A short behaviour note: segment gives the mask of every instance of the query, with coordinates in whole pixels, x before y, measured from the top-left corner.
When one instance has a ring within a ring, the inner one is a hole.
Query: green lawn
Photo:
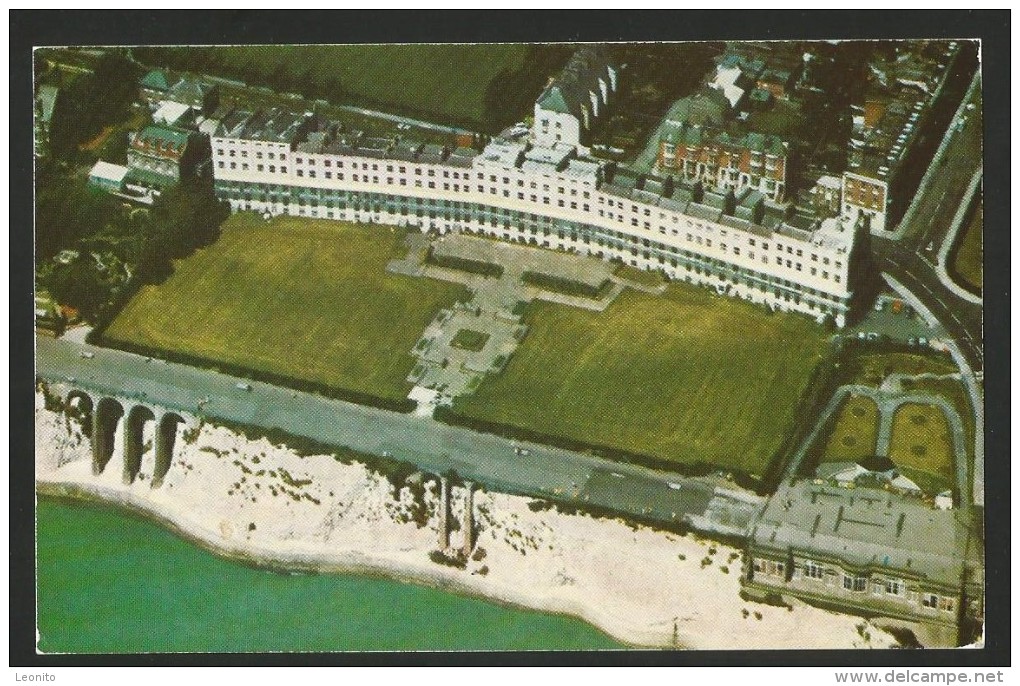
[[[979,198],[971,220],[957,249],[954,266],[956,271],[966,282],[970,287],[980,292],[983,281],[983,206]]]
[[[389,274],[384,269],[389,259],[401,250],[404,231],[383,227],[367,227],[331,221],[282,217],[266,222],[251,215],[234,215],[224,224],[221,238],[211,246],[176,264],[174,273],[163,285],[146,287],[131,300],[106,331],[106,339],[169,350],[385,398],[403,399],[412,386],[404,380],[415,364],[410,351],[428,323],[440,309],[468,296],[464,288],[436,281]]]
[[[875,455],[879,419],[877,404],[868,397],[851,395],[844,402],[839,411],[825,450],[821,458],[822,462],[854,461]]]
[[[411,111],[447,119],[480,123],[484,121],[486,88],[502,69],[514,70],[523,66],[527,52],[526,44],[416,44],[412,45],[330,45],[248,46],[205,48],[186,48],[192,55],[184,58],[194,69],[235,72],[241,70],[261,74],[273,84],[280,81],[337,90],[336,94],[326,98],[332,102],[343,102],[347,93],[353,95],[355,100],[371,106]],[[400,16],[394,15],[391,21],[400,21]]]
[[[825,333],[809,319],[793,315],[768,315],[753,305],[687,286],[671,285],[662,297],[626,290],[602,313],[537,301],[530,305],[527,316],[530,332],[502,375],[487,377],[475,394],[456,399],[454,408],[464,415],[602,446],[634,452],[680,464],[707,463],[760,476],[792,426],[797,402],[825,348]]]
[[[469,329],[460,329],[454,336],[451,341],[450,345],[454,347],[473,352],[481,351],[490,337],[489,334]]]
[[[930,496],[955,486],[954,460],[951,434],[947,419],[941,410],[935,406],[914,404],[904,404],[896,412],[893,422],[889,457],[907,477],[912,479]]]

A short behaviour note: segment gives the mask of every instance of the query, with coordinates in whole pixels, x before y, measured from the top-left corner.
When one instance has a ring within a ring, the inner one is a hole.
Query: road
[[[974,88],[967,99],[976,105],[975,110],[967,112],[968,119],[960,130],[953,130],[943,153],[931,162],[934,168],[928,184],[921,188],[912,211],[905,219],[900,238],[872,237],[872,244],[878,268],[890,274],[916,295],[932,312],[949,335],[959,343],[962,352],[975,372],[983,368],[982,306],[957,296],[940,280],[936,267],[939,249],[951,226],[954,215],[963,200],[972,177],[982,164],[982,130],[980,116],[980,88]]]
[[[37,376],[57,383],[74,377],[76,385],[111,394],[144,398],[144,402],[184,411],[194,415],[264,427],[275,427],[325,443],[376,455],[387,454],[436,474],[453,469],[463,478],[475,480],[496,490],[528,494],[609,509],[666,523],[713,516],[722,504],[725,515],[716,530],[740,534],[763,500],[729,500],[718,495],[712,485],[680,476],[541,445],[515,442],[506,438],[443,424],[428,418],[375,409],[252,381],[250,393],[235,386],[241,379],[213,371],[146,358],[125,352],[41,336],[37,338]],[[199,411],[197,401],[206,396],[211,400]],[[85,349],[95,354],[90,360],[80,357]],[[520,456],[514,447],[523,447],[529,454]]]

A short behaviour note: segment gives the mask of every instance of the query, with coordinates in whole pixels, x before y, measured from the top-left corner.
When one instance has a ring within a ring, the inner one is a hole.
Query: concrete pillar
[[[96,404],[94,412],[93,439],[93,457],[92,470],[94,475],[101,474],[111,459],[114,449],[117,424],[124,416],[123,406],[116,400],[104,403],[103,400],[111,400],[102,398]]]
[[[177,421],[174,416],[164,412],[158,416],[156,420],[155,443],[155,465],[151,487],[156,488],[161,486],[165,477],[169,470],[172,460],[177,428]]]
[[[92,429],[90,438],[92,458],[92,472],[95,477],[101,474],[102,470],[105,465],[100,457],[103,452],[103,442],[98,401],[94,406],[92,414]]]
[[[462,552],[465,558],[470,556],[473,551],[475,534],[474,530],[473,501],[473,483],[469,481],[465,481],[465,487],[466,491],[463,524],[463,543]]]
[[[439,539],[438,541],[440,550],[444,551],[449,548],[450,540],[449,522],[450,512],[450,484],[446,477],[440,476],[440,502],[439,525]]]
[[[130,485],[134,480],[140,469],[143,438],[142,431],[144,420],[141,413],[145,410],[136,405],[126,409],[124,423],[124,462],[122,480],[125,485]]]

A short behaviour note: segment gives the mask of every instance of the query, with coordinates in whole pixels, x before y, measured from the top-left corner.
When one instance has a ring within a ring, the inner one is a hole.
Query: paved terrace
[[[418,277],[428,277],[463,284],[473,292],[472,299],[450,310],[443,310],[425,331],[412,352],[420,361],[407,379],[418,387],[409,396],[415,399],[434,395],[434,404],[447,404],[454,397],[475,391],[486,374],[501,372],[525,336],[528,328],[521,322],[521,304],[537,299],[597,311],[603,311],[626,286],[660,293],[666,286],[642,286],[614,276],[615,265],[600,259],[458,234],[448,235],[434,240],[414,231],[405,240],[407,254],[387,264],[388,271]],[[534,287],[522,281],[523,275],[530,271],[582,283],[597,288],[609,280],[611,286],[597,299],[571,296]],[[499,277],[485,276],[424,263],[429,248],[438,256],[458,258],[502,266],[503,272]],[[489,336],[480,350],[471,350],[452,345],[458,332],[466,330]]]

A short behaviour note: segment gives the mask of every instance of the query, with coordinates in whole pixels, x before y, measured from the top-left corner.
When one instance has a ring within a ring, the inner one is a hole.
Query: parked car
[[[81,351],[79,356],[83,359],[93,359],[95,356],[93,352],[89,351]]]
[[[251,384],[243,382],[237,382],[235,385],[236,388],[243,391],[250,392],[253,390]]]

